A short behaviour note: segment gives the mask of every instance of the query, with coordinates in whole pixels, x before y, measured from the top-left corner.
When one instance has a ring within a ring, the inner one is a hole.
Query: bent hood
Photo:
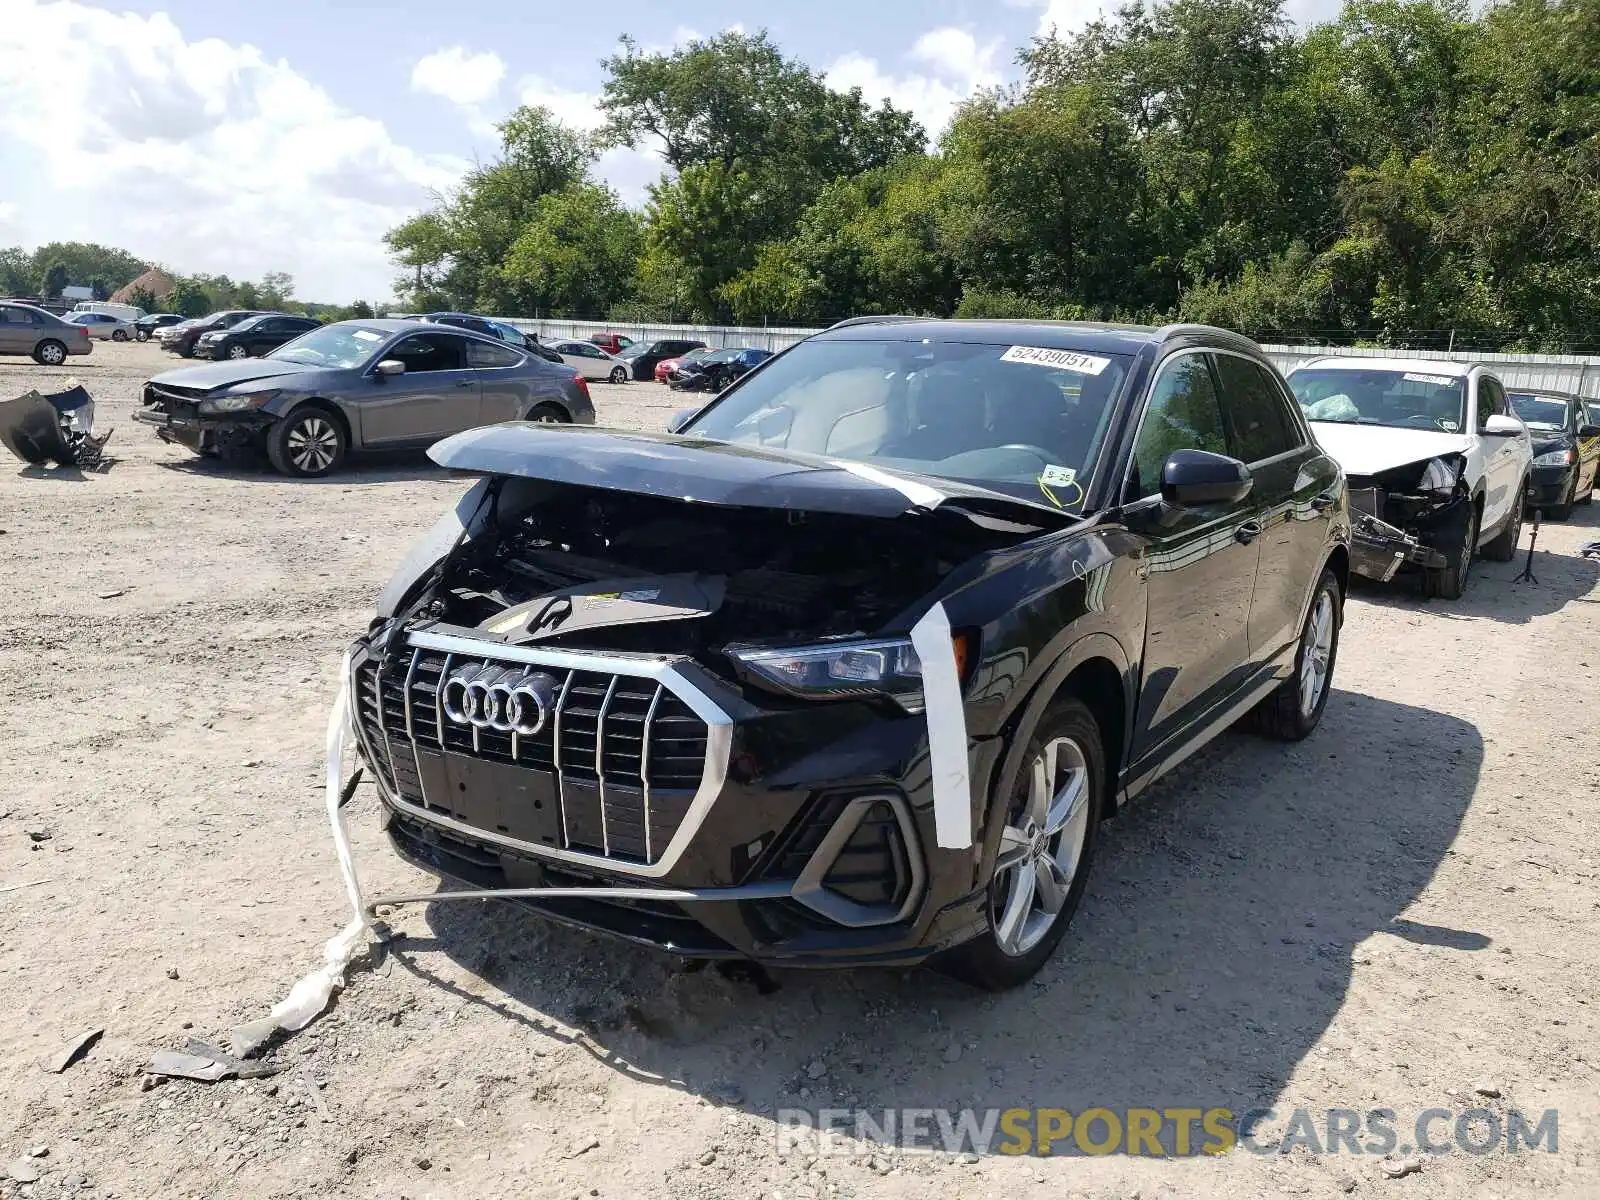
[[[1313,421],[1309,424],[1319,445],[1342,466],[1347,475],[1367,476],[1397,467],[1449,454],[1466,453],[1470,446],[1470,438],[1462,433]]]
[[[264,358],[223,361],[207,365],[179,369],[154,376],[149,382],[154,385],[185,389],[193,391],[210,390],[242,383],[303,373],[315,369],[307,364]]]
[[[436,443],[427,453],[441,468],[472,473],[508,475],[711,504],[890,517],[948,506],[1022,521],[1044,528],[1058,528],[1082,519],[1074,514],[978,487],[943,479],[888,471],[869,464],[665,434],[606,431],[585,427],[516,422],[473,429]]]

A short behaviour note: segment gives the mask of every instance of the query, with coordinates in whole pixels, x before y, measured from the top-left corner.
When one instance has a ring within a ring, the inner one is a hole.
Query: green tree
[[[535,312],[559,312],[575,315],[602,315],[630,292],[640,250],[639,218],[622,207],[612,191],[592,184],[577,184],[544,194],[535,204],[526,225],[507,255],[502,273],[508,285]]]
[[[213,310],[212,302],[205,288],[194,279],[179,279],[169,297],[169,303],[173,311],[183,316],[192,318],[202,316]]]
[[[38,277],[34,269],[32,256],[19,246],[0,248],[0,296],[18,296],[30,294]]]
[[[43,270],[39,284],[39,295],[46,300],[51,300],[60,296],[70,281],[67,267],[62,262],[54,262]]]
[[[154,294],[144,287],[136,287],[129,293],[126,302],[131,305],[143,309],[147,312],[152,313],[159,311],[161,302]]]
[[[66,242],[51,242],[36,249],[33,254],[33,276],[38,279],[51,265],[59,263],[67,269],[68,283],[88,284],[99,279],[109,291],[114,291],[137,278],[149,265],[125,250],[92,243]]]
[[[289,304],[294,292],[294,283],[292,275],[282,272],[267,272],[256,289],[258,299],[255,305],[241,303],[241,307],[261,307],[273,309],[282,309]]]

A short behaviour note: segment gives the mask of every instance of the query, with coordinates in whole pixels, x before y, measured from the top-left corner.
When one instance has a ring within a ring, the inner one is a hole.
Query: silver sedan
[[[559,354],[563,363],[574,368],[586,379],[602,380],[619,384],[627,381],[630,373],[627,364],[590,342],[574,340],[545,341],[545,346]]]

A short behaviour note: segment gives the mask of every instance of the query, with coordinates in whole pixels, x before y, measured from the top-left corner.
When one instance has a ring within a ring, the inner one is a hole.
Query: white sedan
[[[109,314],[96,312],[72,312],[62,318],[69,323],[84,327],[92,338],[125,342],[132,339],[134,332],[133,324]]]
[[[628,365],[590,342],[573,340],[546,341],[542,344],[560,355],[563,363],[574,368],[586,379],[603,380],[618,384],[626,382],[630,376]]]

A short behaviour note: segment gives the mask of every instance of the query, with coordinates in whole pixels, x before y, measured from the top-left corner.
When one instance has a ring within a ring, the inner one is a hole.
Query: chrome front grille
[[[634,663],[597,655],[516,650],[517,657],[483,654],[466,639],[416,635],[411,646],[363,664],[354,680],[356,713],[372,767],[383,776],[395,798],[424,813],[456,814],[456,797],[429,793],[440,756],[458,756],[525,769],[542,776],[559,811],[559,838],[524,848],[637,867],[667,866],[663,859],[698,801],[703,809],[720,787],[726,758],[726,737],[713,747],[715,725],[726,729],[726,718],[674,671],[654,661]],[[532,735],[461,724],[451,719],[442,698],[441,683],[462,667],[528,666],[554,676],[558,688],[542,726]]]

